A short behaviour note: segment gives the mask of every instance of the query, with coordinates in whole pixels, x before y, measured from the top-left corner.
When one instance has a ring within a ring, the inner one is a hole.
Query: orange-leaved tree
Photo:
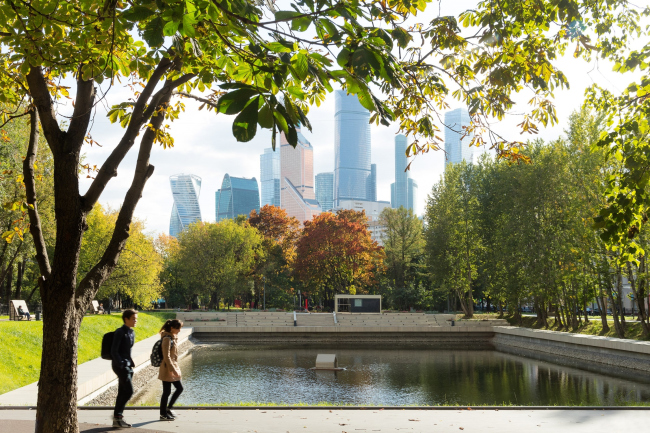
[[[256,293],[262,293],[260,288],[264,287],[265,292],[265,304],[276,307],[285,307],[292,302],[293,292],[292,276],[291,272],[296,252],[296,241],[300,233],[298,220],[294,217],[289,217],[286,210],[276,206],[266,205],[260,209],[259,214],[255,209],[251,212],[248,220],[250,225],[258,230],[263,237],[264,260],[258,260],[254,274],[254,278]]]
[[[382,247],[372,240],[368,227],[368,220],[364,212],[358,212],[351,210],[339,210],[336,214],[324,213],[305,223],[303,232],[297,243],[297,254],[294,269],[295,274],[305,287],[309,287],[310,294],[321,297],[327,305],[331,305],[335,294],[365,292],[369,286],[375,283],[375,278],[383,266],[384,253]]]

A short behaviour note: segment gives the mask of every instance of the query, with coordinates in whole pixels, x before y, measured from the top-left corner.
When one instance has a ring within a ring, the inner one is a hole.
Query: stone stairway
[[[447,320],[454,317],[455,315],[414,313],[401,313],[371,314],[339,313],[337,316],[337,326],[349,326],[400,327],[410,327],[451,326],[451,322]]]
[[[318,326],[316,327],[325,326],[335,326],[334,321],[333,315],[329,313],[312,313],[308,314],[297,314],[297,326]]]

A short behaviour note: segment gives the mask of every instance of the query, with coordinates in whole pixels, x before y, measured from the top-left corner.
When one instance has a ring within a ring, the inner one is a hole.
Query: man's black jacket
[[[134,342],[134,331],[125,325],[115,331],[111,350],[112,366],[114,370],[120,370],[127,367],[134,368],[134,363],[131,357],[131,352]]]

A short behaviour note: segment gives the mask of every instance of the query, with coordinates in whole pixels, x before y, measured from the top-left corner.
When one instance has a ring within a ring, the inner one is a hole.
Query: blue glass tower
[[[260,173],[261,195],[261,206],[269,205],[280,207],[280,166],[281,168],[280,150],[274,152],[272,148],[268,148],[264,150],[264,154],[260,155]]]
[[[194,175],[178,174],[170,177],[170,184],[174,201],[170,222],[170,235],[176,237],[193,222],[201,221],[201,213],[198,200],[201,186],[201,178]]]
[[[320,173],[315,176],[315,183],[316,199],[320,205],[324,213],[333,209],[334,186],[334,174],[331,172],[326,172],[324,173]]]
[[[370,114],[359,102],[356,95],[347,95],[345,91],[335,91],[335,159],[334,182],[334,205],[338,206],[339,200],[371,200],[369,182],[371,182],[371,140],[369,120]]]
[[[226,174],[223,180],[221,189],[217,190],[215,194],[215,214],[217,222],[226,219],[234,219],[240,215],[248,216],[252,210],[260,211],[260,203],[258,185],[256,178],[251,179],[232,177]]]
[[[408,159],[406,155],[406,151],[408,144],[406,136],[400,134],[395,137],[395,181],[391,186],[391,207],[396,209],[402,207],[408,209],[412,209],[415,213],[415,203],[417,192],[417,184],[410,177],[410,171],[405,171],[408,164]]]
[[[467,110],[459,108],[445,113],[445,142],[446,164],[451,163],[459,163],[464,160],[468,163],[473,163],[473,155],[477,148],[470,148],[469,144],[471,140],[470,136],[465,134],[463,127],[467,127],[471,124],[471,120]]]

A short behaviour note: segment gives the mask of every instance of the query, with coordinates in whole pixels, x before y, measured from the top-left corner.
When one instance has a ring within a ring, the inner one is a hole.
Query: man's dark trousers
[[[122,416],[126,405],[132,396],[134,391],[132,383],[133,369],[129,367],[125,367],[117,370],[114,367],[113,370],[118,377],[118,392],[114,412],[114,416]]]

